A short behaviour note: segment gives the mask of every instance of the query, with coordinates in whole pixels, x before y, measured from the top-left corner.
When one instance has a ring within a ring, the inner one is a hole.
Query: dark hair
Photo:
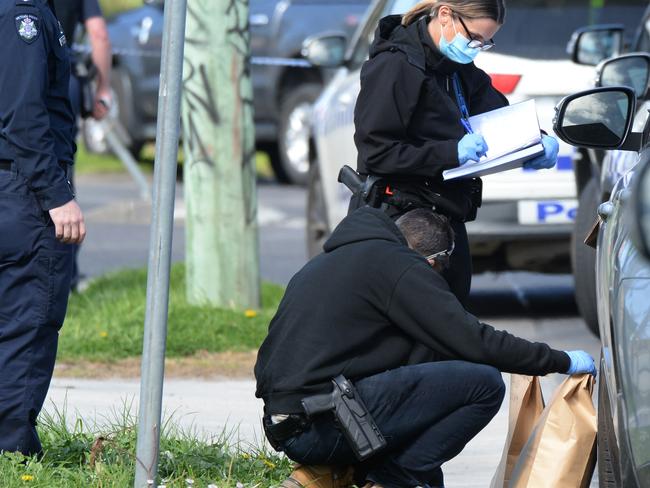
[[[454,233],[446,216],[439,214],[428,208],[417,208],[406,213],[397,219],[396,225],[404,235],[410,247],[421,255],[426,256],[449,249],[454,240]]]
[[[428,15],[434,18],[437,17],[438,11],[442,6],[448,6],[454,13],[467,19],[489,18],[501,25],[505,22],[505,0],[425,0],[418,3],[402,16],[402,25],[409,25],[424,15]]]

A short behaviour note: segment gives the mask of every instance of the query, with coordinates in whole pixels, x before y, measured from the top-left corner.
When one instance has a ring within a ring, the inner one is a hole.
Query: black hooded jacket
[[[427,30],[427,18],[423,17],[406,27],[401,25],[401,16],[393,15],[381,19],[370,52],[370,57],[361,68],[361,88],[356,104],[354,118],[356,131],[354,137],[358,153],[357,168],[360,173],[387,176],[393,187],[416,191],[426,187],[451,199],[462,207],[468,207],[469,182],[442,182],[442,170],[458,167],[457,143],[465,134],[451,79],[454,73],[458,73],[470,115],[475,115],[508,105],[507,99],[492,86],[490,77],[473,63],[461,64],[450,60],[437,49]]]
[[[482,323],[466,311],[450,291],[444,278],[431,268],[426,260],[408,247],[405,238],[390,218],[380,210],[364,207],[351,214],[340,223],[324,246],[325,252],[310,260],[291,280],[277,312],[270,324],[268,335],[259,351],[255,371],[257,382],[256,396],[264,398],[267,414],[302,412],[300,400],[307,395],[330,391],[330,379],[341,373],[354,380],[406,365],[448,359],[458,359],[491,365],[503,371],[533,375],[567,371],[570,365],[569,356],[542,343],[532,343]]]

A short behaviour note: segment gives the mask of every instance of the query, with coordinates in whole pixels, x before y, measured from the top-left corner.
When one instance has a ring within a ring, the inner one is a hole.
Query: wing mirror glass
[[[313,66],[328,67],[337,67],[343,64],[345,57],[345,52],[347,43],[347,39],[345,35],[337,33],[331,34],[323,34],[307,38],[303,43],[301,53]]]
[[[634,91],[627,87],[604,87],[585,91],[564,98],[556,108],[556,117],[554,121],[554,130],[560,139],[574,146],[609,149],[619,148],[625,149],[622,144],[626,141],[635,112],[636,102]]]
[[[603,60],[620,55],[623,50],[624,38],[623,40],[624,25],[613,24],[611,25],[600,25],[579,29],[574,32],[567,46],[567,50],[576,64],[596,65]]]
[[[633,211],[631,215],[633,220],[632,229],[632,240],[641,253],[648,259],[650,259],[650,161],[646,161],[640,169],[640,173],[637,180],[632,189],[632,205]]]
[[[633,89],[637,98],[645,98],[648,90],[648,83],[650,75],[650,55],[643,53],[634,53],[603,61],[598,70],[597,86],[628,86]]]

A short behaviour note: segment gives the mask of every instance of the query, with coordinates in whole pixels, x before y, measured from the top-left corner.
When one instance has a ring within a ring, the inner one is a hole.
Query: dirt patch
[[[192,356],[181,358],[168,358],[165,362],[165,378],[201,378],[205,379],[234,378],[253,378],[253,369],[257,354],[256,350],[247,352],[230,352],[216,353],[200,352]],[[140,357],[108,362],[94,362],[88,361],[58,362],[55,368],[55,376],[60,377],[89,378],[128,378],[139,377],[141,369]]]

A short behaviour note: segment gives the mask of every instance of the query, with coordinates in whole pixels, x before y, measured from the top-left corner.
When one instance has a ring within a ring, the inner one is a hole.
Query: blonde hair
[[[489,18],[495,21],[500,25],[504,24],[505,16],[505,0],[425,0],[418,3],[402,16],[402,25],[407,26],[409,25],[424,15],[429,15],[435,18],[440,8],[444,6],[448,7],[456,14],[468,19]]]

